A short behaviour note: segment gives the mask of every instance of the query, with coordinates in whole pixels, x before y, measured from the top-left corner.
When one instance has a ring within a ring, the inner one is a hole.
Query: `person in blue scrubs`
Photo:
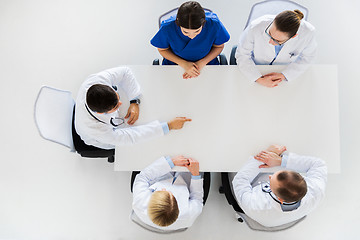
[[[159,30],[151,40],[151,44],[158,48],[159,52],[164,58],[162,65],[180,65],[185,71],[183,78],[185,79],[198,76],[202,68],[206,65],[219,65],[217,57],[224,48],[224,43],[231,39],[229,34],[215,13],[209,12],[206,13],[199,3],[194,1],[184,2],[179,8],[177,14],[162,22]]]

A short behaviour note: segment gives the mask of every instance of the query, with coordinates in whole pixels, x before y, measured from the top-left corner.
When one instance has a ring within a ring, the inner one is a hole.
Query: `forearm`
[[[208,64],[208,63],[219,55],[222,51],[224,47],[224,44],[223,44],[219,46],[213,46],[210,51],[205,57],[200,60],[200,61],[204,62],[204,65]]]
[[[260,171],[259,166],[262,163],[258,161],[251,157],[251,158],[240,170],[236,175],[233,180],[232,182],[233,186],[233,189],[237,199],[240,201],[241,198],[244,193],[248,192],[252,192],[252,188],[251,183],[254,179],[259,173]]]
[[[169,48],[167,49],[158,49],[159,52],[164,58],[169,60],[181,66],[183,66],[183,64],[187,62],[187,61],[174,54],[172,50]]]

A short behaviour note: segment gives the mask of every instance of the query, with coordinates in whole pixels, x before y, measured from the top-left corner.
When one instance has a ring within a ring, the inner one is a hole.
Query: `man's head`
[[[270,180],[270,187],[272,191],[281,201],[288,202],[293,202],[301,200],[305,195],[307,191],[307,185],[304,179],[299,173],[292,171],[282,170],[284,171],[276,171],[273,175],[269,176]]]
[[[179,211],[176,199],[173,195],[173,194],[168,191],[155,191],[152,195],[149,202],[148,207],[148,214],[152,222],[157,225],[162,227],[171,225],[173,223],[177,220],[179,213]]]
[[[117,110],[120,105],[121,105],[121,101],[119,99],[119,95],[110,87],[106,85],[99,84],[95,84],[90,87],[87,92],[86,97],[86,102],[89,108],[93,111],[94,111],[98,113],[111,113]]]

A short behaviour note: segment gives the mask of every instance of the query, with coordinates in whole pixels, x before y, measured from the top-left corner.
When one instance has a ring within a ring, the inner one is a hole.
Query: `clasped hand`
[[[281,73],[277,73],[274,72],[264,75],[256,80],[256,82],[264,86],[271,88],[278,86],[278,84],[284,80],[285,80],[285,76]]]
[[[260,165],[259,168],[268,168],[278,166],[280,166],[282,161],[282,157],[280,156],[285,150],[286,152],[286,147],[281,145],[270,145],[266,150],[262,151],[254,157],[255,159],[264,163],[265,164]]]
[[[196,77],[200,75],[200,72],[205,65],[200,59],[199,61],[195,62],[186,62],[182,67],[184,68],[185,72],[183,75],[183,79],[188,79],[194,77]]]
[[[199,174],[199,163],[198,161],[191,158],[187,158],[181,155],[175,157],[174,158],[173,156],[172,161],[176,167],[177,166],[186,167],[190,172],[193,176],[198,176]]]

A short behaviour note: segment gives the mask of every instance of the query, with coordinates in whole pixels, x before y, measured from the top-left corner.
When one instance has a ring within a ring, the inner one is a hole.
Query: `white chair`
[[[286,10],[293,10],[297,9],[301,11],[304,15],[304,19],[307,20],[308,16],[308,9],[305,7],[295,2],[287,0],[269,0],[261,2],[260,2],[253,5],[248,18],[245,28],[255,19],[264,15],[276,15]]]
[[[152,232],[166,234],[180,232],[187,230],[187,228],[185,228],[174,230],[165,230],[156,228],[146,224],[143,222],[141,220],[135,213],[132,209],[132,211],[130,217],[130,218],[132,221],[140,226],[145,229]]]
[[[113,163],[115,150],[113,149],[101,149],[94,146],[86,145],[76,132],[74,125],[74,117],[75,103],[71,95],[71,92],[58,89],[46,86],[43,86],[39,92],[35,103],[34,114],[35,123],[41,136],[45,139],[62,145],[69,148],[73,152],[78,152],[82,157],[97,158],[108,158],[108,162]]]
[[[71,95],[71,92],[57,89],[46,86],[43,86],[40,90],[35,103],[34,116],[36,125],[38,129],[41,136],[46,139],[53,142],[58,143],[69,148],[73,153],[75,150],[72,134],[72,122],[73,110],[75,103]]]
[[[265,1],[259,2],[252,6],[249,16],[245,25],[244,29],[254,20],[264,15],[276,15],[286,10],[293,10],[297,9],[301,11],[304,15],[304,19],[307,20],[308,16],[308,12],[309,12],[307,8],[295,2],[287,0],[269,0]],[[236,65],[236,60],[235,55],[237,47],[237,45],[235,45],[232,49],[230,56],[230,65]]]

